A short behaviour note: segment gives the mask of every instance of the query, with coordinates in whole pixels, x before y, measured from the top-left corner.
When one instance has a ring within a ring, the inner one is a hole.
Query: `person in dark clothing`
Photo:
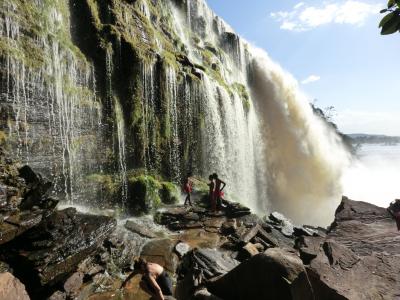
[[[222,192],[226,185],[226,183],[220,179],[216,173],[215,172],[212,176],[215,181],[215,185],[214,196],[216,200],[217,208],[219,211],[222,207],[222,200],[223,192]]]
[[[397,199],[391,203],[388,209],[389,213],[393,216],[396,222],[397,228],[399,232],[400,230],[400,199]]]
[[[215,188],[215,183],[213,179],[213,175],[210,175],[209,178],[210,182],[207,184],[209,187],[209,197],[211,210],[212,212],[216,212],[216,200],[214,192]]]
[[[164,296],[173,296],[172,285],[172,281],[167,273],[162,266],[155,263],[150,263],[141,258],[139,258],[134,265],[134,270],[142,275],[143,273],[142,280],[140,283],[140,287],[145,291],[151,295],[157,300],[164,300]]]

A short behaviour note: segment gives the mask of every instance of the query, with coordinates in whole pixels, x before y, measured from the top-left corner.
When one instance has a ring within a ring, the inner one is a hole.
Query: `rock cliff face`
[[[232,139],[250,129],[246,123],[251,101],[246,87],[241,82],[231,82],[231,76],[223,73],[234,72],[221,65],[235,59],[237,64],[245,63],[246,51],[235,34],[200,1],[129,1],[121,0],[99,1],[36,0],[32,2],[14,0],[2,2],[0,10],[0,79],[1,141],[14,151],[15,156],[47,175],[56,177],[54,191],[80,204],[91,200],[82,187],[89,186],[100,191],[97,197],[127,199],[130,170],[141,169],[160,174],[170,180],[179,181],[187,171],[203,175],[219,154],[230,154],[210,144],[211,138]],[[221,105],[227,115],[221,117],[210,111],[209,105]],[[219,137],[212,136],[211,126],[217,126]],[[223,172],[226,161],[215,168]],[[236,115],[236,128],[230,123]],[[232,144],[232,152],[238,149]]]

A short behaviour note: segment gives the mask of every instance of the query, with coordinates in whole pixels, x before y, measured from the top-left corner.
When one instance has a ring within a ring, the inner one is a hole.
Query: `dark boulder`
[[[245,216],[251,214],[251,210],[247,207],[244,206],[239,203],[224,200],[223,203],[225,206],[226,216],[229,218],[236,218]]]
[[[50,215],[51,215],[55,208],[58,203],[58,201],[51,199],[42,199],[41,202],[43,208],[35,207],[31,210],[22,210],[24,211],[17,210],[10,213],[0,222],[0,245],[9,242],[29,229],[39,224],[39,223]]]
[[[212,295],[204,290],[204,284],[212,278],[225,274],[237,266],[239,262],[231,257],[228,252],[222,252],[214,249],[206,248],[201,249],[194,249],[184,256],[177,271],[178,279],[176,294],[178,299],[190,299],[193,297],[196,299],[217,299]]]
[[[393,299],[389,298],[381,297],[380,293],[374,287],[378,278],[365,262],[352,251],[348,248],[332,240],[320,243],[316,257],[312,259],[309,266],[307,266],[307,270],[311,284],[318,299],[330,299],[334,300],[351,299]]]
[[[29,166],[25,165],[19,169],[19,176],[24,179],[27,185],[36,185],[40,183],[41,181],[41,176],[35,173]]]
[[[29,166],[23,166],[19,171],[19,176],[24,179],[28,187],[24,198],[19,206],[20,210],[29,210],[36,206],[40,208],[47,209],[53,208],[57,205],[57,201],[52,199],[48,199],[46,195],[49,190],[52,186],[52,183],[44,179],[40,174],[36,174]]]
[[[98,247],[103,241],[116,227],[116,221],[110,217],[89,215],[79,213],[73,208],[68,208],[61,211],[56,211],[37,226],[29,230],[12,242],[3,254],[21,280],[27,284],[33,293],[42,286],[51,285],[61,280],[71,272],[75,270],[76,266],[84,259],[95,252]]]
[[[277,300],[296,299],[301,300],[314,299],[314,297],[311,286],[308,280],[306,271],[300,259],[294,254],[278,248],[268,249],[265,253],[254,256],[223,276],[207,283],[208,290],[213,294],[223,299],[237,300],[254,299],[266,299]]]

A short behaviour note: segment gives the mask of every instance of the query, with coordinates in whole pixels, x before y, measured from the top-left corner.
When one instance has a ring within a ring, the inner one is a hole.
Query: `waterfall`
[[[0,103],[2,109],[8,117],[6,129],[9,143],[16,151],[15,156],[24,163],[28,163],[41,172],[53,178],[54,193],[61,195],[71,202],[82,201],[81,187],[84,181],[84,170],[95,166],[97,158],[91,155],[93,149],[97,149],[97,140],[100,135],[100,127],[101,111],[94,92],[95,80],[93,76],[93,69],[77,51],[74,45],[66,45],[64,40],[69,34],[68,15],[64,15],[66,2],[61,1],[52,5],[46,5],[40,1],[33,1],[28,4],[30,11],[21,11],[22,6],[9,1],[1,3],[0,32],[2,46],[8,50],[1,60],[2,71],[1,75],[2,81]],[[37,36],[28,36],[25,20],[26,14],[39,12],[42,17],[38,22]],[[22,52],[27,46],[29,51]]]
[[[144,136],[144,154],[145,152],[144,161],[144,166],[146,170],[153,170],[155,167],[156,150],[155,131],[155,124],[154,120],[155,116],[155,100],[156,95],[155,93],[154,64],[142,63],[141,68],[142,80],[143,88],[142,103],[141,101],[142,109],[143,124]]]
[[[100,41],[95,51],[86,45],[85,37],[94,36],[90,30],[76,35],[78,48],[71,37],[68,0],[56,0],[51,3],[42,0],[26,1],[23,7],[15,0],[1,2],[0,29],[0,113],[6,117],[1,123],[16,157],[52,178],[55,184],[54,193],[74,203],[100,205],[93,190],[101,189],[108,198],[121,199],[123,206],[129,204],[128,177],[129,171],[156,174],[165,180],[178,182],[189,172],[204,178],[215,172],[227,183],[226,198],[241,202],[262,215],[274,209],[283,212],[295,221],[325,225],[330,222],[341,193],[340,176],[348,158],[337,135],[312,113],[310,106],[300,91],[295,80],[270,59],[266,53],[252,46],[238,35],[201,0],[171,1],[115,1],[113,8],[105,14],[106,6],[92,5],[87,17]],[[97,187],[87,188],[89,177],[97,180]]]
[[[125,134],[125,123],[122,109],[120,104],[118,100],[114,98],[115,116],[116,123],[117,129],[118,153],[118,169],[121,181],[122,186],[122,190],[121,194],[122,198],[122,206],[125,207],[126,205],[128,193],[128,182],[127,178],[126,157]]]
[[[251,207],[260,213],[264,213],[268,210],[279,210],[292,218],[294,222],[327,225],[331,222],[336,207],[341,198],[340,178],[349,158],[338,135],[314,115],[308,102],[300,92],[296,81],[271,60],[265,52],[252,46],[233,32],[231,28],[211,11],[203,0],[187,0],[186,22],[193,32],[201,36],[203,44],[219,45],[223,51],[214,57],[214,61],[219,67],[219,77],[206,71],[203,75],[203,87],[202,92],[204,115],[204,125],[202,129],[202,174],[206,175],[215,171],[228,182],[227,197],[237,200]],[[248,92],[248,111],[242,107],[243,95]],[[185,25],[179,24],[176,31],[178,35],[182,35],[181,30]],[[184,22],[178,15],[174,22]],[[180,38],[186,41],[191,39],[185,36]]]
[[[341,199],[341,192],[340,179],[342,172],[349,162],[349,157],[338,135],[329,127],[313,114],[312,110],[304,95],[299,90],[296,81],[271,60],[263,50],[253,48],[252,77],[252,92],[254,101],[257,106],[257,111],[263,125],[263,142],[265,143],[266,159],[263,163],[267,171],[268,185],[268,198],[273,208],[287,214],[296,222],[301,223],[306,221],[313,224],[329,225],[333,217],[334,211]]]
[[[178,129],[178,112],[177,99],[178,95],[177,90],[178,87],[176,78],[176,74],[174,68],[168,67],[166,71],[166,75],[165,82],[167,90],[166,98],[168,103],[166,112],[167,116],[168,131],[170,136],[169,143],[169,159],[171,167],[171,177],[173,181],[178,182],[181,177],[180,170],[181,170],[180,163],[181,160],[180,155],[180,141]]]

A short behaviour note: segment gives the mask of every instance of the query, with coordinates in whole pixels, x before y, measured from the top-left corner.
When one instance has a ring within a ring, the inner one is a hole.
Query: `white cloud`
[[[300,8],[306,4],[303,2],[301,2],[297,4],[293,7],[295,10]]]
[[[302,81],[300,82],[303,84],[307,84],[318,81],[322,78],[321,77],[316,75],[311,75],[309,76]]]
[[[295,5],[291,11],[284,11],[274,12],[270,14],[271,17],[281,23],[280,28],[285,30],[294,31],[306,31],[324,25],[332,23],[341,24],[347,24],[357,26],[361,26],[364,24],[368,17],[375,14],[378,15],[381,5],[379,4],[372,4],[361,1],[351,0],[345,0],[347,1],[327,3],[327,2],[320,6],[309,6],[302,2]]]

